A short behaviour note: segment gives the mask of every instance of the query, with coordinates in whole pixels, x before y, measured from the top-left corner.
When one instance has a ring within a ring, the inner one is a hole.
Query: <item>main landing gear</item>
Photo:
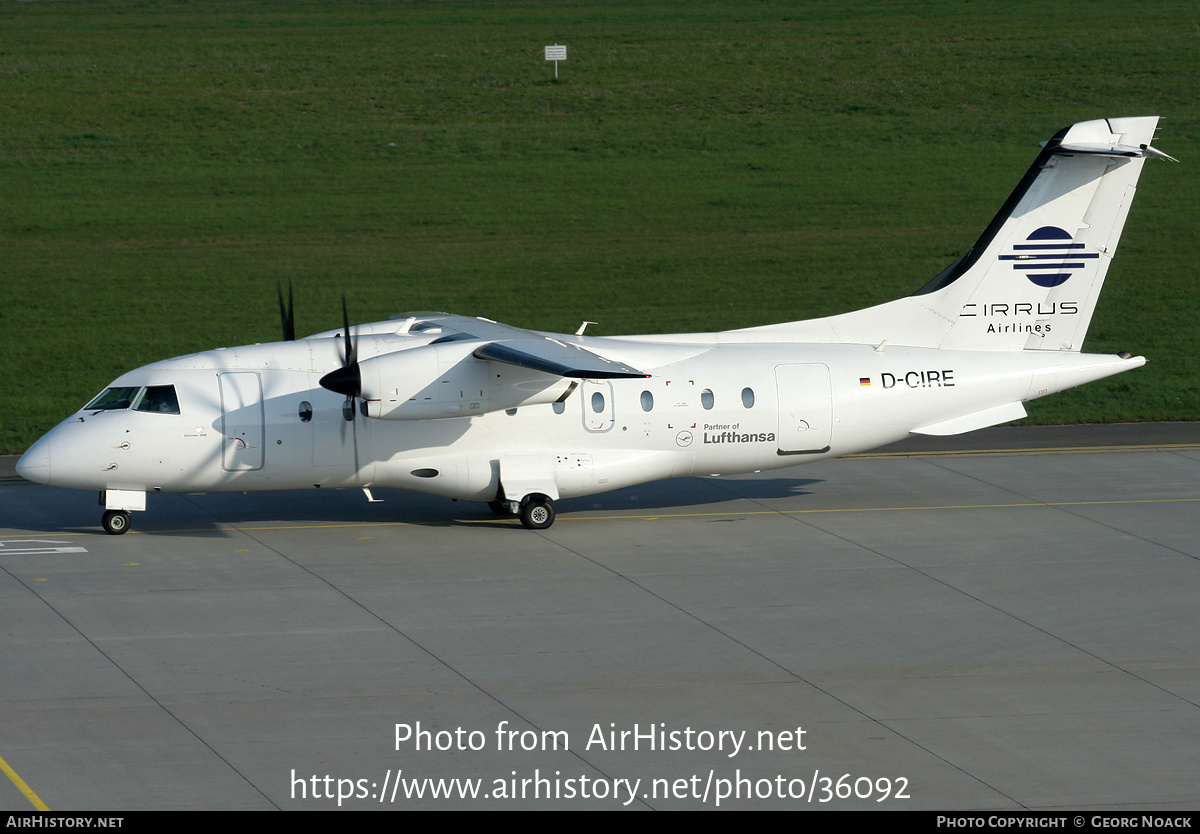
[[[526,497],[521,503],[518,515],[524,527],[531,530],[541,530],[548,529],[553,523],[555,519],[555,510],[550,499],[541,495],[532,495]]]
[[[513,501],[498,499],[488,502],[488,506],[496,515],[509,516],[515,515],[519,517],[524,527],[533,530],[541,530],[548,529],[554,522],[556,513],[551,499],[544,495],[538,494],[532,494],[525,497],[520,503]]]
[[[103,514],[102,521],[102,525],[105,531],[111,535],[120,535],[125,533],[129,530],[131,523],[130,513],[123,510],[108,510]]]

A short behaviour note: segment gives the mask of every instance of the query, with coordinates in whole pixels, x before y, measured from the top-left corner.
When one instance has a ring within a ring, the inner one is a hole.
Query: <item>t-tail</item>
[[[1044,149],[974,247],[914,296],[917,301],[955,319],[940,346],[970,349],[1012,350],[1017,349],[1080,351],[1112,258],[1115,254],[1145,159],[1149,156],[1168,157],[1150,146],[1158,117],[1086,121],[1064,129],[1043,145]]]
[[[751,329],[775,338],[997,351],[1029,350],[1080,352],[1110,263],[1116,250],[1146,157],[1173,159],[1150,146],[1158,120],[1157,116],[1083,121],[1060,131],[1043,145],[1043,150],[973,247],[913,296],[852,313],[822,319]]]

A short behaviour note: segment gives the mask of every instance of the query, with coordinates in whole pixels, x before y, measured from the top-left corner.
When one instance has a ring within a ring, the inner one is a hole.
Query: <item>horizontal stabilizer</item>
[[[1105,143],[1100,144],[1079,142],[1071,143],[1064,142],[1058,146],[1059,152],[1067,152],[1083,154],[1090,154],[1119,157],[1142,157],[1146,156],[1178,162],[1178,160],[1148,145],[1133,146]]]

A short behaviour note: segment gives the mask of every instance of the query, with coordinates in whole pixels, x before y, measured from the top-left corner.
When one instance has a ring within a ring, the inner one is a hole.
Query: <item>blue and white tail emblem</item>
[[[1083,252],[1085,244],[1074,242],[1070,233],[1056,226],[1043,226],[1029,235],[1026,243],[1013,244],[1013,253],[998,256],[1001,261],[1013,261],[1013,268],[1036,285],[1045,288],[1057,287],[1066,281],[1078,270],[1084,268],[1084,260],[1100,258],[1098,252]]]

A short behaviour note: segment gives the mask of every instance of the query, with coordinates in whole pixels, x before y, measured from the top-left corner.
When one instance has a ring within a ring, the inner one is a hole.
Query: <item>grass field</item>
[[[593,333],[706,331],[832,314],[909,294],[971,245],[1051,133],[1073,121],[1109,116],[1162,115],[1159,146],[1183,164],[1149,163],[1085,348],[1093,352],[1128,350],[1151,358],[1146,368],[1032,404],[1031,417],[1042,422],[1196,419],[1200,414],[1195,252],[1200,203],[1200,14],[1193,3],[1088,2],[1071,8],[1046,3],[542,2],[142,2],[0,2],[0,451],[19,451],[124,370],[173,354],[278,338],[275,283],[293,281],[302,333],[337,327],[343,290],[358,321],[421,308],[482,315],[519,326],[572,332],[582,319],[598,320]],[[557,84],[541,48],[556,41],[570,48]]]

